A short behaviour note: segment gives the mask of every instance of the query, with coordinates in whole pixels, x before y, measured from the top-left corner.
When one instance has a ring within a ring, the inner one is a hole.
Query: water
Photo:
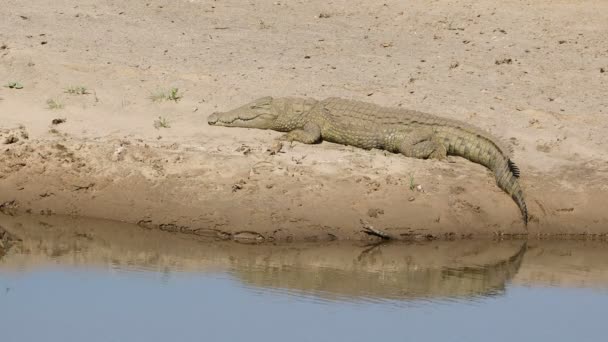
[[[68,221],[57,217],[33,218],[0,217],[0,225],[22,241],[5,238],[0,248],[0,341],[376,341],[606,341],[608,308],[608,244],[603,242],[473,241],[366,246],[354,244],[294,244],[279,246],[255,246],[220,242],[194,241],[187,237],[108,222],[85,220]]]

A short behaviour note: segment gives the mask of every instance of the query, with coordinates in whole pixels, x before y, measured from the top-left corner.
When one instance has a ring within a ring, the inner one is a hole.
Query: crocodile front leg
[[[297,141],[306,144],[313,144],[317,143],[321,141],[321,128],[316,124],[312,123],[308,123],[301,129],[296,129],[289,132],[280,137],[279,140],[290,141]]]

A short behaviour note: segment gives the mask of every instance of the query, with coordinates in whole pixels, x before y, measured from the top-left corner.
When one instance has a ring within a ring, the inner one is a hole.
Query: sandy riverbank
[[[603,208],[608,196],[608,121],[606,117],[608,81],[608,4],[602,1],[563,2],[507,1],[496,7],[493,1],[411,2],[309,2],[305,4],[271,1],[245,5],[239,1],[149,1],[145,2],[45,1],[24,2],[7,0],[0,14],[0,83],[19,82],[23,89],[0,88],[0,203],[2,211],[90,216],[136,223],[144,226],[219,237],[240,236],[257,240],[309,240],[366,239],[360,220],[401,238],[452,238],[504,234],[600,236],[608,233],[608,213]],[[444,162],[411,159],[378,151],[365,151],[333,144],[284,146],[279,154],[268,153],[279,133],[207,126],[206,118],[212,111],[229,109],[264,95],[325,97],[338,96],[392,106],[401,106],[468,121],[512,143],[532,219],[526,231],[514,202],[495,186],[492,176],[484,168],[457,157]],[[151,101],[153,95],[179,87],[179,101]],[[67,94],[66,88],[84,86],[87,94]],[[424,191],[410,190],[411,180]],[[53,125],[52,119],[65,119],[64,123]],[[161,116],[168,125],[154,124]]]

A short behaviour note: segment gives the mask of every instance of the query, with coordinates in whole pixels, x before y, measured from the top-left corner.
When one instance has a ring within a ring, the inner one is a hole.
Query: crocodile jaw
[[[218,126],[237,127],[267,129],[271,129],[278,115],[272,106],[272,97],[264,97],[245,105],[230,111],[224,112],[213,112],[208,118],[208,124]]]

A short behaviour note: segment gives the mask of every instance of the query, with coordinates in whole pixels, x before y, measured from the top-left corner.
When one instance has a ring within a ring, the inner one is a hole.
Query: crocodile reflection
[[[501,294],[519,270],[527,245],[522,242],[461,241],[455,242],[433,242],[421,244],[387,244],[369,247],[343,243],[268,245],[241,245],[236,243],[196,241],[191,238],[114,222],[56,217],[8,217],[0,216],[0,225],[20,239],[0,260],[0,273],[44,268],[52,265],[83,266],[89,268],[134,268],[165,272],[169,280],[173,272],[195,272],[218,271],[230,274],[248,287],[285,291],[289,293],[312,295],[331,300],[384,299],[405,300],[440,298],[466,298]]]
[[[0,260],[8,251],[18,240],[14,235],[7,231],[1,226],[0,227]]]
[[[344,258],[340,265],[322,264],[289,263],[282,265],[266,261],[259,264],[239,264],[234,271],[243,282],[252,286],[265,288],[282,289],[303,294],[314,294],[321,297],[334,300],[363,298],[370,299],[387,299],[402,300],[442,298],[464,298],[478,296],[490,296],[503,293],[507,284],[519,270],[526,248],[526,243],[513,243],[495,244],[463,242],[435,242],[422,244],[387,244],[374,247],[372,254],[365,253],[358,257]],[[492,249],[505,257],[501,260],[494,261],[496,257],[491,255]]]

